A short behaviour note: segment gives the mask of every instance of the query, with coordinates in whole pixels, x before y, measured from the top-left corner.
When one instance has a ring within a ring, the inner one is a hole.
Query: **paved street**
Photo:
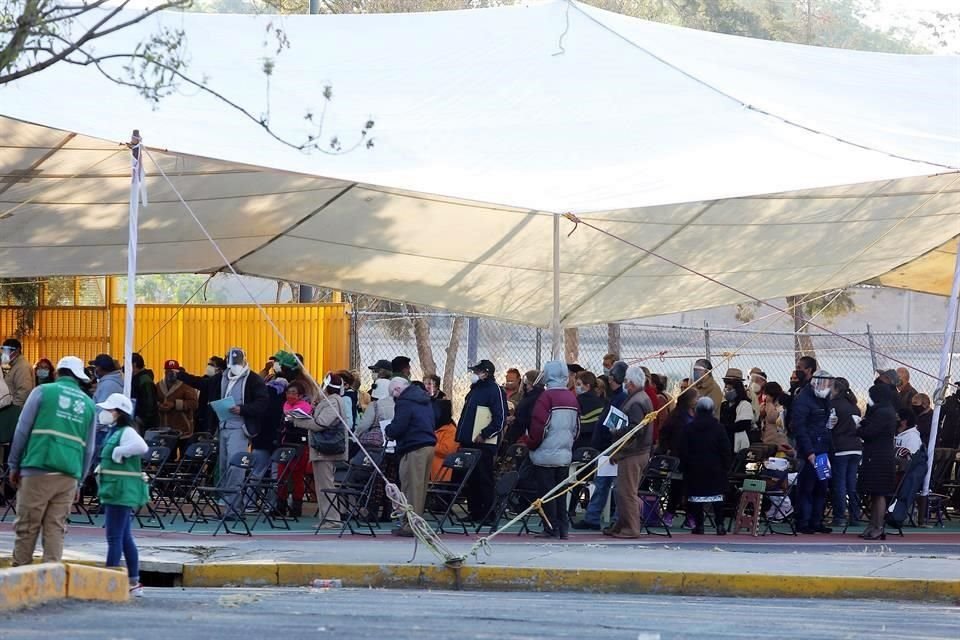
[[[238,630],[249,639],[327,637],[338,639],[388,637],[398,640],[430,638],[549,638],[667,640],[689,638],[806,637],[821,640],[864,638],[931,639],[955,639],[960,621],[960,608],[942,605],[905,604],[864,601],[761,600],[576,594],[466,593],[381,590],[241,589],[212,589],[206,590],[150,589],[146,597],[122,606],[73,602],[0,616],[0,640],[30,640],[52,638],[121,640],[148,637],[208,640],[236,637]]]

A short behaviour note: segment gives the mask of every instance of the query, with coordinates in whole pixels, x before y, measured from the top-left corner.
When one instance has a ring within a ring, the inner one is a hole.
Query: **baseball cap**
[[[610,371],[609,376],[611,378],[619,384],[623,384],[625,380],[628,366],[624,361],[618,361],[613,364]]]
[[[133,406],[131,400],[122,394],[118,393],[113,393],[104,401],[96,405],[98,408],[106,410],[119,410],[128,415],[133,415]]]
[[[399,356],[394,358],[390,364],[392,372],[399,372],[405,369],[410,367],[411,363],[411,359],[407,357],[403,356]]]
[[[476,373],[485,372],[489,375],[493,375],[495,372],[495,368],[492,362],[488,360],[484,359],[469,368],[469,370]]]
[[[65,356],[57,363],[57,369],[58,371],[62,369],[68,370],[77,378],[82,381],[86,382],[90,380],[85,371],[83,363],[81,359],[75,356]]]
[[[380,359],[374,365],[367,367],[371,371],[388,370],[392,371],[392,363],[385,359]]]
[[[89,366],[95,366],[107,371],[112,371],[116,369],[116,364],[113,358],[108,354],[100,354],[95,357],[95,359],[89,362]]]
[[[164,366],[164,370],[178,370],[181,368],[179,363],[176,359],[165,360]]]
[[[294,355],[285,351],[279,351],[273,356],[273,360],[281,365],[281,366],[291,370],[296,370],[300,368],[300,365]]]
[[[889,384],[896,386],[900,386],[900,378],[895,369],[889,369],[887,370],[878,370],[877,373],[881,376],[887,379]]]

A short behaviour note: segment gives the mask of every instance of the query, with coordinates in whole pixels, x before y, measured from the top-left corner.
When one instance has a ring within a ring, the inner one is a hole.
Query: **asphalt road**
[[[124,605],[68,602],[0,616],[0,638],[14,640],[66,639],[129,640],[176,638],[180,640],[290,640],[308,638],[419,640],[424,638],[489,639],[555,638],[651,640],[788,637],[824,640],[864,638],[929,639],[960,638],[960,608],[947,605],[858,601],[794,600],[762,600],[583,594],[558,594],[337,589],[323,591],[306,589],[149,589],[146,597]]]

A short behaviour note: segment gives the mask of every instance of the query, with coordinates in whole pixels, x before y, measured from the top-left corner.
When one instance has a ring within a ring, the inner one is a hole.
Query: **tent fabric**
[[[552,217],[574,211],[582,220],[761,299],[868,281],[946,295],[950,282],[941,265],[952,258],[960,224],[960,57],[904,56],[824,49],[714,34],[636,20],[573,3],[551,1],[527,6],[421,14],[278,17],[165,13],[98,43],[99,52],[124,51],[160,23],[185,30],[193,73],[234,102],[266,115],[277,135],[299,142],[315,131],[303,115],[320,110],[324,85],[334,86],[323,130],[351,145],[367,118],[375,119],[375,146],[339,155],[305,153],[278,143],[254,123],[212,96],[183,88],[153,109],[135,92],[110,82],[93,69],[58,65],[0,89],[0,272],[7,276],[123,273],[130,159],[117,143],[138,127],[155,158],[239,272],[324,286],[539,326],[549,326],[552,307]],[[563,220],[561,243],[561,315],[566,326],[608,322],[742,302],[746,297],[587,227]],[[151,161],[146,161],[149,205],[140,211],[139,272],[209,272],[224,266]],[[263,38],[271,19],[282,25],[292,45],[276,57],[267,106],[263,59],[277,53]]]

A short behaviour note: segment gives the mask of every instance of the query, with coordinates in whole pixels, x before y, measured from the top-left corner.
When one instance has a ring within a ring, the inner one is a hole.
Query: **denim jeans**
[[[831,456],[833,512],[835,520],[842,520],[848,517],[851,521],[860,519],[860,510],[859,497],[857,491],[857,480],[859,464],[861,457],[860,453],[852,455]],[[849,514],[847,510],[847,498],[849,498]]]
[[[120,567],[121,556],[125,559],[130,583],[135,584],[139,582],[139,561],[138,550],[132,534],[131,527],[133,511],[130,507],[113,505],[104,505],[106,538],[108,546],[106,562],[106,567]]]
[[[605,506],[616,478],[612,476],[602,476],[594,478],[594,490],[591,496],[586,513],[584,517],[584,522],[594,525],[601,525],[601,520],[602,512]],[[614,516],[613,509],[611,509],[611,521],[614,521]]]

